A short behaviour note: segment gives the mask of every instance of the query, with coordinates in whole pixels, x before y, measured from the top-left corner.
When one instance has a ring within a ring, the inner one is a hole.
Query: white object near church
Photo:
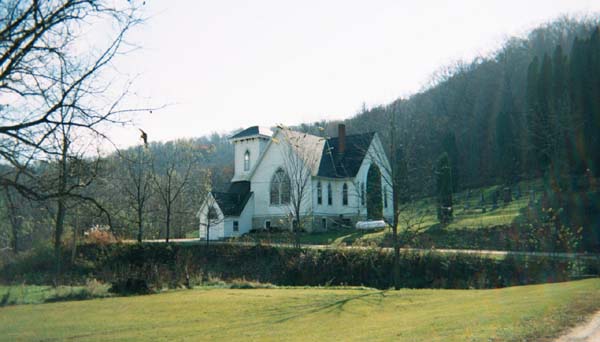
[[[301,222],[299,226],[308,231],[324,231],[336,227],[354,227],[356,222],[370,220],[390,220],[392,216],[392,192],[389,173],[390,167],[381,142],[376,133],[346,135],[344,125],[339,125],[338,137],[324,138],[287,129],[276,129],[274,133],[270,129],[254,126],[246,129],[230,137],[235,152],[234,173],[228,192],[211,192],[198,211],[200,223],[200,237],[204,239],[208,236],[211,240],[240,236],[254,229],[290,229],[297,224],[294,217],[300,217]]]
[[[356,229],[359,230],[371,230],[382,229],[386,227],[385,221],[381,220],[373,220],[369,221],[358,221],[356,224]]]

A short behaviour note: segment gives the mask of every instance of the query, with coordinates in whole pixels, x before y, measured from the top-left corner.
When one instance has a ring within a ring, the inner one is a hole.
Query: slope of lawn
[[[46,304],[13,306],[0,308],[0,341],[55,340],[110,341],[114,340],[265,341],[333,341],[337,340],[352,341],[466,341],[547,340],[600,307],[600,278],[573,282],[508,288],[493,290],[417,290],[383,291],[367,289],[288,288],[239,290],[227,289],[198,289],[143,296],[100,299]]]
[[[505,204],[500,196],[497,202],[497,207],[493,207],[491,199],[494,192],[502,190],[502,186],[493,186],[471,190],[468,196],[466,190],[453,195],[453,221],[445,227],[440,227],[435,208],[435,198],[429,198],[421,200],[416,203],[415,209],[425,213],[421,215],[407,213],[402,215],[409,217],[414,216],[413,220],[420,223],[425,232],[436,230],[435,235],[442,235],[463,229],[475,229],[512,224],[523,220],[522,215],[523,210],[528,206],[529,198],[526,190],[531,188],[540,189],[541,185],[539,180],[521,182],[518,186],[521,190],[521,196]],[[387,230],[368,233],[354,238],[350,235],[338,239],[338,242],[370,244],[381,244],[384,239],[384,235],[391,231]],[[480,194],[484,194],[484,211],[480,202]],[[536,198],[540,197],[539,190]],[[465,249],[471,246],[464,246]],[[442,232],[438,232],[441,228]]]
[[[437,218],[435,198],[425,198],[417,201],[414,206],[402,214],[403,218],[407,216],[424,228],[423,232],[430,235],[444,246],[446,233],[455,233],[460,240],[461,230],[475,230],[481,228],[509,225],[523,220],[522,214],[529,201],[528,189],[537,189],[536,199],[540,199],[541,180],[535,180],[531,181],[524,181],[518,184],[521,195],[509,203],[503,203],[501,195],[498,199],[497,207],[493,207],[492,202],[493,193],[498,192],[502,193],[503,186],[498,185],[462,191],[453,195],[454,209],[453,221],[446,226],[441,227]],[[336,246],[356,244],[361,245],[386,245],[385,237],[391,233],[390,229],[374,231],[358,231],[354,229],[348,228],[344,229],[335,229],[322,233],[304,233],[299,236],[300,243],[311,245],[332,245]],[[295,242],[295,236],[288,232],[271,233],[267,232],[259,232],[250,234],[234,240],[243,242],[290,243]],[[197,231],[187,236],[189,238],[197,238]],[[481,196],[483,192],[485,212],[481,204]],[[474,247],[466,245],[458,247],[468,249]]]

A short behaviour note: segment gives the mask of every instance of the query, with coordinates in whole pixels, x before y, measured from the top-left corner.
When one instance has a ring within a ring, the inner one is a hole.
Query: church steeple
[[[234,145],[235,156],[234,161],[234,176],[232,182],[249,180],[250,174],[259,158],[263,152],[272,135],[272,131],[267,128],[256,126],[252,126],[230,137],[230,140]]]

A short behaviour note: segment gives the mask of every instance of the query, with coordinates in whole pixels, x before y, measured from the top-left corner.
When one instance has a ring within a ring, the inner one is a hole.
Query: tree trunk
[[[170,205],[167,205],[166,212],[166,243],[170,242],[169,241],[170,235],[170,228],[171,214],[171,210]]]
[[[296,219],[295,224],[293,220],[292,223],[292,229],[294,230],[295,238],[295,246],[296,248],[300,248],[300,215],[299,204],[298,207],[296,210]]]
[[[55,281],[55,285],[58,285],[58,280],[61,274],[61,257],[62,251],[61,240],[64,228],[64,221],[66,212],[66,208],[64,203],[64,199],[60,198],[58,201],[56,217],[55,228],[55,235],[54,244],[56,268]]]
[[[399,205],[398,201],[400,188],[399,185],[396,155],[396,128],[395,115],[392,115],[391,119],[390,128],[391,166],[392,190],[393,196],[392,200],[393,212],[392,226],[393,234],[393,247],[394,251],[393,266],[393,281],[395,290],[400,290],[400,247],[398,239],[398,225]]]
[[[142,187],[145,187],[143,176],[142,153],[142,148],[141,144],[138,148],[138,158],[137,181],[136,187],[137,195],[136,199],[137,201],[138,237],[137,235],[138,244],[142,242],[143,234],[143,212],[145,200],[146,193],[142,193]]]
[[[209,244],[209,239],[210,223],[210,218],[207,218],[206,233],[206,245],[208,248]]]
[[[57,208],[55,226],[55,238],[54,243],[56,268],[55,285],[57,285],[62,271],[61,268],[61,258],[62,250],[61,241],[64,228],[64,222],[66,214],[66,207],[65,202],[66,200],[64,196],[67,190],[67,161],[69,146],[69,142],[66,135],[66,132],[63,131],[62,147],[61,152],[58,192],[59,196],[57,200]]]
[[[393,266],[393,279],[395,291],[400,289],[400,267],[399,263],[400,257],[400,246],[398,236],[398,226],[399,206],[398,199],[399,189],[398,182],[394,180],[393,183],[393,197],[392,201],[393,211],[392,227],[393,233],[393,247],[394,251]],[[394,177],[395,175],[391,176]]]
[[[73,227],[73,240],[71,254],[71,264],[74,264],[75,260],[76,253],[78,240],[78,231],[77,227]]]
[[[74,227],[73,228],[73,241],[71,255],[71,264],[74,264],[75,260],[76,253],[78,240],[79,232],[79,210],[77,210]]]
[[[169,241],[170,235],[170,227],[171,209],[172,197],[171,197],[172,175],[170,171],[168,171],[167,174],[168,179],[167,177],[168,182],[167,183],[167,187],[165,196],[166,216],[166,243],[170,242]]]
[[[16,254],[18,253],[18,249],[19,245],[18,243],[19,231],[20,227],[15,223],[11,223],[12,227],[12,234],[11,243],[10,243],[13,250],[13,253]]]
[[[18,216],[18,213],[13,199],[10,193],[8,188],[5,188],[6,200],[7,200],[8,208],[9,220],[10,220],[12,236],[11,237],[10,245],[12,248],[14,254],[17,254],[19,245],[18,244],[19,233],[21,225],[21,220]]]
[[[142,242],[143,232],[143,220],[142,215],[143,215],[141,207],[139,207],[138,210],[137,214],[138,216],[138,234],[137,239],[138,243],[140,243]]]
[[[394,192],[393,206],[393,210],[394,215],[392,224],[393,224],[392,231],[393,229],[393,247],[394,251],[393,266],[393,279],[395,291],[400,289],[400,267],[399,263],[400,257],[400,246],[398,238],[398,205],[396,197],[396,193]]]

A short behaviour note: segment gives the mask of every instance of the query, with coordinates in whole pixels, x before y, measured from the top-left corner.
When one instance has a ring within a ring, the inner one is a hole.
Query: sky
[[[121,57],[115,65],[121,74],[135,79],[132,106],[165,108],[139,114],[131,126],[111,131],[113,142],[122,147],[139,143],[139,127],[147,132],[150,140],[161,141],[202,136],[215,132],[224,133],[254,125],[270,126],[349,118],[357,113],[364,104],[369,107],[388,103],[400,97],[407,97],[423,88],[436,70],[457,60],[468,60],[494,52],[510,36],[525,36],[529,30],[563,15],[599,15],[600,1],[575,0],[431,1],[424,0],[368,1],[284,1],[280,0],[228,1],[147,0],[144,10],[148,20],[132,32],[128,40],[142,48]]]

